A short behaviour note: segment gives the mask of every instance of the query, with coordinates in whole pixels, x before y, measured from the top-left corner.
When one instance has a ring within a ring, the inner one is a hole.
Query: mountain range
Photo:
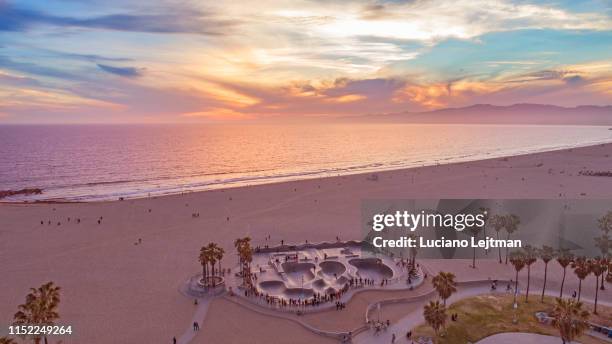
[[[587,105],[572,107],[564,107],[552,105],[532,104],[516,104],[508,106],[501,106],[486,104],[478,104],[470,106],[457,108],[449,108],[423,112],[407,112],[383,114],[371,114],[362,116],[350,117],[354,120],[357,119],[361,121],[378,122],[433,123],[482,124],[519,124],[568,125],[599,125],[612,126],[612,105],[602,106]]]

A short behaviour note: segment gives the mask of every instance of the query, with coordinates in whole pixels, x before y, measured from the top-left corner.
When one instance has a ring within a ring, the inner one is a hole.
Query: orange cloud
[[[207,84],[205,88],[198,88],[198,91],[208,95],[212,98],[233,107],[246,107],[254,105],[259,103],[260,101],[258,98],[248,95],[242,93],[216,84]]]
[[[448,96],[448,89],[446,85],[440,85],[420,86],[410,85],[398,91],[393,95],[392,101],[397,103],[412,102],[417,103],[426,108],[431,108],[431,109],[444,107],[445,103],[442,98]]]
[[[204,118],[214,120],[240,120],[253,119],[254,116],[236,111],[231,109],[223,108],[214,108],[206,111],[185,113],[181,115],[185,117],[200,118]]]
[[[406,103],[410,102],[415,103],[427,109],[437,109],[451,106],[462,105],[470,102],[471,97],[493,93],[510,86],[508,86],[501,82],[492,81],[486,82],[466,79],[442,83],[436,83],[421,85],[408,85],[394,93],[392,101],[398,103]]]
[[[338,103],[348,103],[367,99],[367,97],[363,95],[353,94],[350,94],[341,96],[337,97],[331,98],[326,99],[327,102]]]
[[[38,107],[48,109],[77,109],[83,107],[99,107],[117,110],[123,108],[120,105],[105,101],[80,97],[80,96],[70,93],[57,90],[52,90],[28,88],[5,88],[0,85],[0,99],[8,99],[3,105],[15,108],[33,108]]]

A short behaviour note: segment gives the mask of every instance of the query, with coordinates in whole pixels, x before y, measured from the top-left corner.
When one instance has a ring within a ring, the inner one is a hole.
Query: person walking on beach
[[[173,337],[173,344],[176,344],[177,342],[176,337]]]
[[[193,327],[194,331],[199,331],[199,325],[197,321],[193,323]]]

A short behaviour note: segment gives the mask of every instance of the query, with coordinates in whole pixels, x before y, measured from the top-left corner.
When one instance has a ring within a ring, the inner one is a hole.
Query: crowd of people
[[[272,296],[267,293],[260,292],[252,283],[248,287],[244,289],[244,297],[254,297],[266,302],[269,306],[284,307],[309,307],[318,306],[324,303],[332,302],[336,301],[336,310],[341,310],[345,308],[346,304],[339,301],[343,294],[347,292],[349,288],[348,283],[344,285],[344,287],[337,291],[323,294],[319,293],[315,293],[311,296],[307,298],[285,298],[276,296]]]
[[[76,218],[74,222],[78,224],[80,224],[81,220],[80,218]],[[47,222],[48,225],[50,225],[52,224],[52,220],[49,219]],[[41,225],[44,225],[46,221],[42,220],[40,222]],[[71,222],[71,217],[67,217],[67,222]],[[100,224],[102,219],[102,217],[101,216],[98,220],[99,225]],[[61,221],[58,221],[57,224],[57,226],[59,226],[61,225]]]
[[[588,176],[608,177],[612,177],[612,171],[598,171],[588,170],[584,170],[579,172],[579,175]]]
[[[350,278],[348,283],[350,287],[356,286],[355,287],[371,286],[375,285],[375,283],[374,279],[366,278],[360,278],[362,277],[356,278]],[[381,287],[383,284],[382,283],[381,281]]]

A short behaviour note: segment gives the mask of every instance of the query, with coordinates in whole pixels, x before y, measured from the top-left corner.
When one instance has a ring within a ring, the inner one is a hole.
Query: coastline
[[[0,205],[5,204],[53,204],[76,203],[99,203],[118,202],[131,200],[154,199],[180,195],[211,192],[222,190],[229,190],[269,185],[284,185],[315,180],[320,180],[349,177],[350,178],[364,178],[374,175],[380,175],[393,174],[412,171],[440,166],[447,166],[449,167],[481,162],[482,163],[490,162],[500,159],[518,158],[551,153],[561,153],[576,150],[587,149],[591,147],[606,146],[612,151],[612,142],[600,143],[567,147],[557,148],[550,150],[544,148],[531,152],[523,153],[512,155],[497,155],[483,159],[456,161],[446,163],[426,164],[419,166],[382,169],[362,170],[351,173],[345,173],[334,175],[316,176],[308,177],[309,174],[301,175],[301,178],[287,180],[261,179],[267,181],[262,182],[232,185],[232,183],[221,183],[213,187],[206,189],[198,189],[188,190],[181,192],[171,192],[158,195],[148,196],[137,196],[131,197],[121,196],[110,199],[74,199],[59,198],[35,200],[8,200],[0,199]],[[44,195],[44,189],[42,191]]]
[[[74,325],[75,333],[66,343],[117,343],[158,342],[184,332],[194,313],[193,301],[177,291],[189,277],[202,272],[197,257],[202,245],[213,241],[226,250],[223,267],[236,267],[238,262],[234,247],[235,238],[250,236],[254,245],[309,242],[362,239],[362,201],[369,199],[429,199],[444,198],[463,199],[486,198],[509,199],[608,199],[612,197],[612,177],[578,175],[581,170],[611,170],[612,143],[586,147],[511,157],[380,172],[375,180],[364,174],[276,183],[121,201],[66,203],[0,203],[0,276],[10,276],[0,280],[0,324],[11,324],[14,313],[30,288],[51,281],[62,287],[61,323]],[[271,342],[276,338],[292,338],[295,343],[322,342],[320,337],[290,321],[275,320],[275,331],[268,331],[269,319],[221,299],[213,301],[202,325],[206,337],[197,336],[193,342],[230,342],[248,338],[255,343]],[[482,261],[479,269],[473,269],[464,260],[427,260],[427,266],[432,274],[438,271],[454,271],[460,281],[492,277],[512,279],[514,274],[511,266]],[[346,322],[360,323],[371,293],[352,299],[347,306],[355,313],[330,311],[305,320],[323,327]],[[549,270],[549,287],[557,289],[562,270],[555,267]],[[585,297],[593,297],[596,282],[589,277],[582,285]],[[566,291],[577,289],[577,278],[567,278]],[[600,300],[612,300],[612,289],[599,293]],[[532,285],[537,286],[536,271],[543,271],[539,265],[532,273]]]

